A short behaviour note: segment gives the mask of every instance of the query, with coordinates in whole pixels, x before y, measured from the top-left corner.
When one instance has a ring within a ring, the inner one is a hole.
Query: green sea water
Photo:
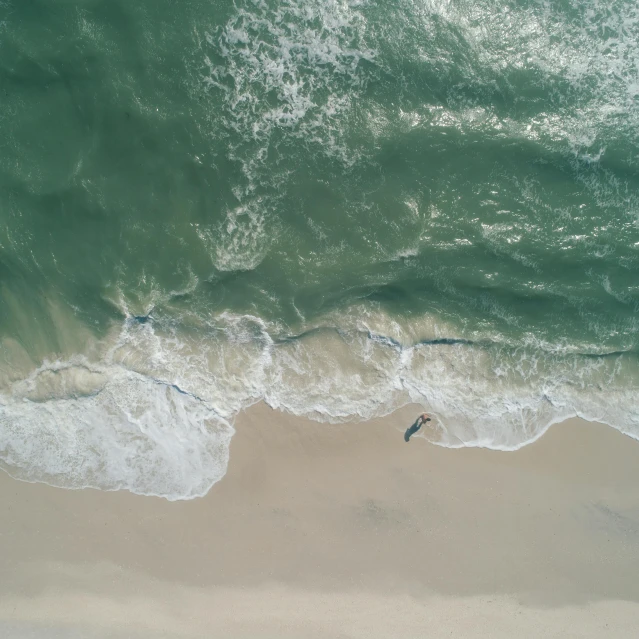
[[[540,436],[549,425],[573,414],[599,420],[639,438],[639,6],[630,0],[398,0],[392,3],[369,0],[4,0],[0,10],[0,465],[17,477],[71,487],[119,488],[176,499],[202,495],[225,474],[235,414],[256,401],[322,421],[343,422],[383,415],[408,402],[420,403],[435,416],[427,438],[441,445],[514,449]]]

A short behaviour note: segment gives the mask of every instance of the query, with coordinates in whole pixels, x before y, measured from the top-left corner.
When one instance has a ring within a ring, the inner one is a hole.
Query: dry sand
[[[580,637],[639,637],[639,443],[607,427],[574,419],[556,426],[537,442],[516,453],[438,448],[418,437],[405,444],[402,434],[420,409],[410,406],[387,418],[356,425],[330,426],[288,416],[260,404],[238,417],[227,476],[203,499],[171,503],[161,499],[89,490],[69,491],[19,482],[0,472],[0,544],[0,638],[198,637],[283,638],[493,637],[498,638]]]

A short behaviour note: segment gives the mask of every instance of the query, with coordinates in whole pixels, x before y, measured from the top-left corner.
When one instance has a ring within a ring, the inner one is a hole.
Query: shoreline
[[[175,502],[118,491],[70,490],[18,481],[0,472],[0,496],[4,505],[0,536],[6,550],[0,558],[0,628],[10,637],[199,637],[214,631],[237,637],[381,637],[410,635],[484,637],[537,637],[544,632],[558,635],[568,628],[579,637],[630,637],[639,620],[639,500],[635,488],[639,479],[639,446],[611,427],[575,419],[554,425],[537,441],[512,453],[475,448],[451,449],[431,445],[418,436],[405,443],[402,435],[417,413],[409,406],[385,418],[347,425],[323,424],[285,414],[258,403],[237,417],[227,474],[203,498]]]
[[[427,429],[423,428],[411,436],[411,440],[420,440],[430,445],[449,450],[480,450],[501,453],[514,453],[529,447],[545,437],[552,428],[575,421],[592,424],[610,429],[639,443],[639,437],[605,421],[580,415],[572,415],[551,421],[531,439],[512,447],[484,445],[477,443],[462,443],[458,445],[450,445],[436,441],[425,436]],[[332,422],[317,421],[309,417],[296,415],[277,408],[273,408],[261,399],[255,403],[241,410],[236,417],[242,421],[245,414],[262,409],[285,417],[287,421],[299,421],[308,424],[316,424],[318,428],[326,427],[332,429],[339,428],[348,429],[371,423],[396,422],[399,416],[409,420],[408,426],[415,417],[424,411],[423,405],[415,403],[406,404],[383,416],[358,421]],[[29,479],[20,477],[21,469],[15,472],[6,467],[0,467],[0,477],[5,474],[13,480],[29,484],[42,485],[56,489],[76,491],[94,490],[100,492],[126,492],[140,497],[165,499],[170,502],[178,502],[204,499],[224,478],[232,461],[229,456],[233,438],[236,434],[235,426],[236,421],[229,422],[233,431],[230,436],[230,441],[226,472],[203,493],[177,497],[151,492],[137,492],[125,486],[114,488],[91,485],[75,486],[67,486],[42,479]],[[399,432],[406,432],[400,424],[394,428]]]

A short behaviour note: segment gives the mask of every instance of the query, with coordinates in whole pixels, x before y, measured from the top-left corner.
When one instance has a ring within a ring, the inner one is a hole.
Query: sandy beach
[[[639,639],[639,0],[398,0],[0,0],[0,639]],[[425,410],[433,419],[407,442],[404,436]]]
[[[16,481],[1,472],[0,636],[9,638],[106,637],[286,637],[294,638],[448,637],[636,637],[639,624],[639,443],[605,426],[574,419],[555,426],[537,442],[517,452],[438,448],[419,436],[405,444],[402,434],[420,409],[408,406],[391,416],[365,423],[333,426],[296,418],[258,404],[238,417],[227,476],[202,499],[174,502],[122,492],[70,491]]]

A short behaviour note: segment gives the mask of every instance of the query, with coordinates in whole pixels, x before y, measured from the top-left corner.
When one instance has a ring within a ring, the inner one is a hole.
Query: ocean
[[[235,415],[260,400],[277,409],[331,423],[362,421],[417,402],[434,416],[425,438],[447,447],[479,446],[511,451],[535,440],[551,425],[575,414],[639,437],[639,5],[631,0],[191,0],[3,0],[0,8],[0,466],[16,478],[73,488],[92,486],[183,500],[203,495],[226,473]]]

